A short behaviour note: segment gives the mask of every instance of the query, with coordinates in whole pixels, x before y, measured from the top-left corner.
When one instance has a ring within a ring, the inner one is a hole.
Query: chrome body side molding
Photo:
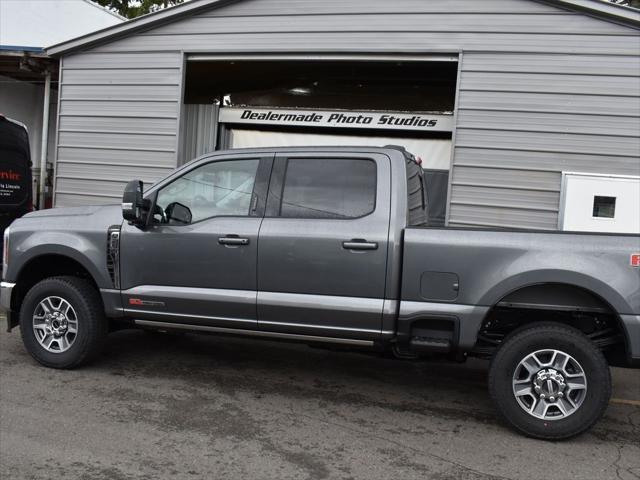
[[[135,324],[142,327],[165,328],[207,332],[258,337],[276,339],[281,339],[311,342],[318,342],[370,347],[374,345],[374,341],[332,337],[323,337],[317,336],[253,330],[237,329],[201,325],[181,324],[144,320],[135,320]]]

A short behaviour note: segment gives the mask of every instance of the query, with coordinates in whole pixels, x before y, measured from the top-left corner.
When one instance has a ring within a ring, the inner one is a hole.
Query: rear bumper
[[[620,315],[621,319],[625,327],[628,344],[629,361],[631,365],[640,367],[640,315]]]
[[[13,325],[13,313],[11,309],[11,301],[13,290],[16,284],[5,282],[0,282],[0,311],[6,312],[7,322],[7,331],[10,331]]]

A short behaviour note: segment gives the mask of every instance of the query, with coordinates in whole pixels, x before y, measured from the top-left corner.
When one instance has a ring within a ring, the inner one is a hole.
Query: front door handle
[[[353,239],[349,241],[344,241],[342,244],[343,248],[349,250],[375,250],[379,247],[377,242],[368,242],[363,239]]]
[[[249,244],[249,238],[245,238],[234,235],[226,235],[228,236],[218,238],[218,243],[222,245],[239,246],[244,246]]]

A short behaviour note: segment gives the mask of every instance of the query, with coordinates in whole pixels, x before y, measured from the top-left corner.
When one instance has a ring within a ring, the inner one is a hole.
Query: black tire
[[[549,440],[561,440],[575,436],[591,428],[603,415],[608,405],[611,394],[611,378],[608,365],[603,355],[586,336],[576,329],[561,324],[551,323],[541,323],[518,330],[507,337],[492,359],[489,371],[489,391],[503,419],[521,433],[534,438]],[[513,383],[514,375],[521,361],[531,354],[544,349],[555,349],[570,355],[580,364],[586,378],[587,389],[582,398],[582,402],[575,411],[566,417],[553,420],[538,418],[524,410],[516,398]]]
[[[41,281],[31,288],[25,297],[20,312],[20,328],[24,345],[33,358],[43,365],[48,367],[62,369],[71,369],[89,361],[101,352],[108,330],[108,325],[99,293],[89,281],[80,278],[67,276],[49,278]],[[58,352],[51,352],[45,349],[38,341],[33,327],[33,317],[40,302],[50,296],[60,297],[67,301],[75,310],[77,318],[78,332],[70,347],[66,351]]]

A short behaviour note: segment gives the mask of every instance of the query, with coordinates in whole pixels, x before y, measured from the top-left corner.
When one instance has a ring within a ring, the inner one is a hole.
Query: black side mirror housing
[[[122,212],[124,220],[136,225],[141,225],[144,221],[144,211],[145,203],[143,197],[143,182],[139,180],[131,180],[125,187],[122,200]]]

